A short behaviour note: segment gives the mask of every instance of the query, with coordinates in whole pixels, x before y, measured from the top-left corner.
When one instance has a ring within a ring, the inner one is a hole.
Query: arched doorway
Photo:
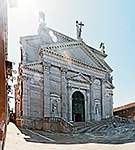
[[[74,93],[73,92],[72,99],[72,121],[79,122],[84,122],[85,120],[85,108],[84,97],[82,93],[78,91]]]

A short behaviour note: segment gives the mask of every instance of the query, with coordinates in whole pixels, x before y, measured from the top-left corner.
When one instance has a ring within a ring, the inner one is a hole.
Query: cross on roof
[[[83,25],[82,20],[79,24],[78,21],[76,21],[76,25],[77,35],[77,39],[80,39],[81,38],[82,26],[84,26],[84,23]]]

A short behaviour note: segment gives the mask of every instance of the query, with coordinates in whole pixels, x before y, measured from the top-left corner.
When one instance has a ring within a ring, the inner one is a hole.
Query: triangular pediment
[[[36,72],[42,73],[43,72],[42,65],[42,61],[38,61],[40,62],[36,62],[28,63],[23,65],[23,68]]]
[[[55,36],[56,36],[57,40],[56,44],[55,42],[49,44],[49,49],[51,46],[55,49],[53,50],[58,53],[63,55],[67,55],[68,57],[69,58],[78,60],[82,62],[86,63],[95,67],[98,67],[107,70],[111,72],[113,71],[109,65],[104,61],[104,59],[107,55],[86,44],[86,43],[81,40],[81,41],[76,40],[67,36],[66,35],[54,30],[50,28],[48,28],[48,31],[52,31]],[[56,49],[54,48],[55,46],[56,48]]]
[[[74,75],[70,74],[72,75],[68,75],[67,79],[70,80],[76,81],[79,82],[87,83],[91,83],[91,81],[87,78],[89,77],[86,77],[81,73],[77,74],[72,74]]]
[[[83,63],[85,66],[89,66],[94,67],[98,69],[101,69],[105,71],[110,71],[108,67],[105,65],[104,64],[84,42],[80,41],[75,41],[77,42],[66,42],[62,43],[48,44],[42,45],[38,52],[40,56],[41,54],[42,56],[42,52],[44,51],[48,52],[45,54],[50,53],[51,53],[58,56],[63,57],[63,59],[68,61],[71,60],[71,62],[73,61],[77,62],[81,64]]]

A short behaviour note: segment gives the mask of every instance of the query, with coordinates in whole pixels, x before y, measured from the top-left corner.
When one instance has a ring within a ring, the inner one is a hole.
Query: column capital
[[[91,83],[95,83],[94,82],[96,78],[96,76],[91,76],[90,79]]]
[[[61,71],[62,75],[66,75],[64,74],[68,72],[68,68],[64,67],[61,67]]]
[[[103,77],[101,80],[102,84],[105,84],[105,80],[106,81]]]
[[[90,91],[90,89],[85,90],[89,93]]]
[[[25,75],[23,75],[22,78],[23,81],[27,81],[29,78]]]
[[[39,80],[41,86],[45,85],[44,84],[44,80],[39,79],[41,80]]]
[[[51,66],[51,64],[52,63],[48,62],[43,61],[43,71],[49,71],[49,70]]]
[[[72,86],[71,85],[67,85],[67,88],[71,90],[72,88]]]
[[[67,72],[68,70],[69,69],[65,67],[61,67],[61,72]]]

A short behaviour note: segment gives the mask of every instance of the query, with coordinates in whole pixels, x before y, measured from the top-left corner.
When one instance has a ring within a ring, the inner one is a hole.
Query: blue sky
[[[19,0],[19,6],[16,8],[12,8],[8,7],[8,13],[9,41],[8,45],[9,55],[9,60],[16,62],[15,68],[20,60],[20,50],[19,37],[22,36],[37,34],[38,23],[38,11],[45,11],[45,20],[47,26],[71,37],[76,39],[75,20],[82,21],[85,25],[83,28],[82,36],[85,43],[99,50],[99,44],[102,40],[105,44],[107,57],[106,60],[113,69],[114,83],[115,88],[114,93],[114,107],[115,107],[130,103],[135,101],[135,78],[135,71],[134,67],[135,61],[134,57],[135,53],[135,4],[135,0],[72,0]]]

